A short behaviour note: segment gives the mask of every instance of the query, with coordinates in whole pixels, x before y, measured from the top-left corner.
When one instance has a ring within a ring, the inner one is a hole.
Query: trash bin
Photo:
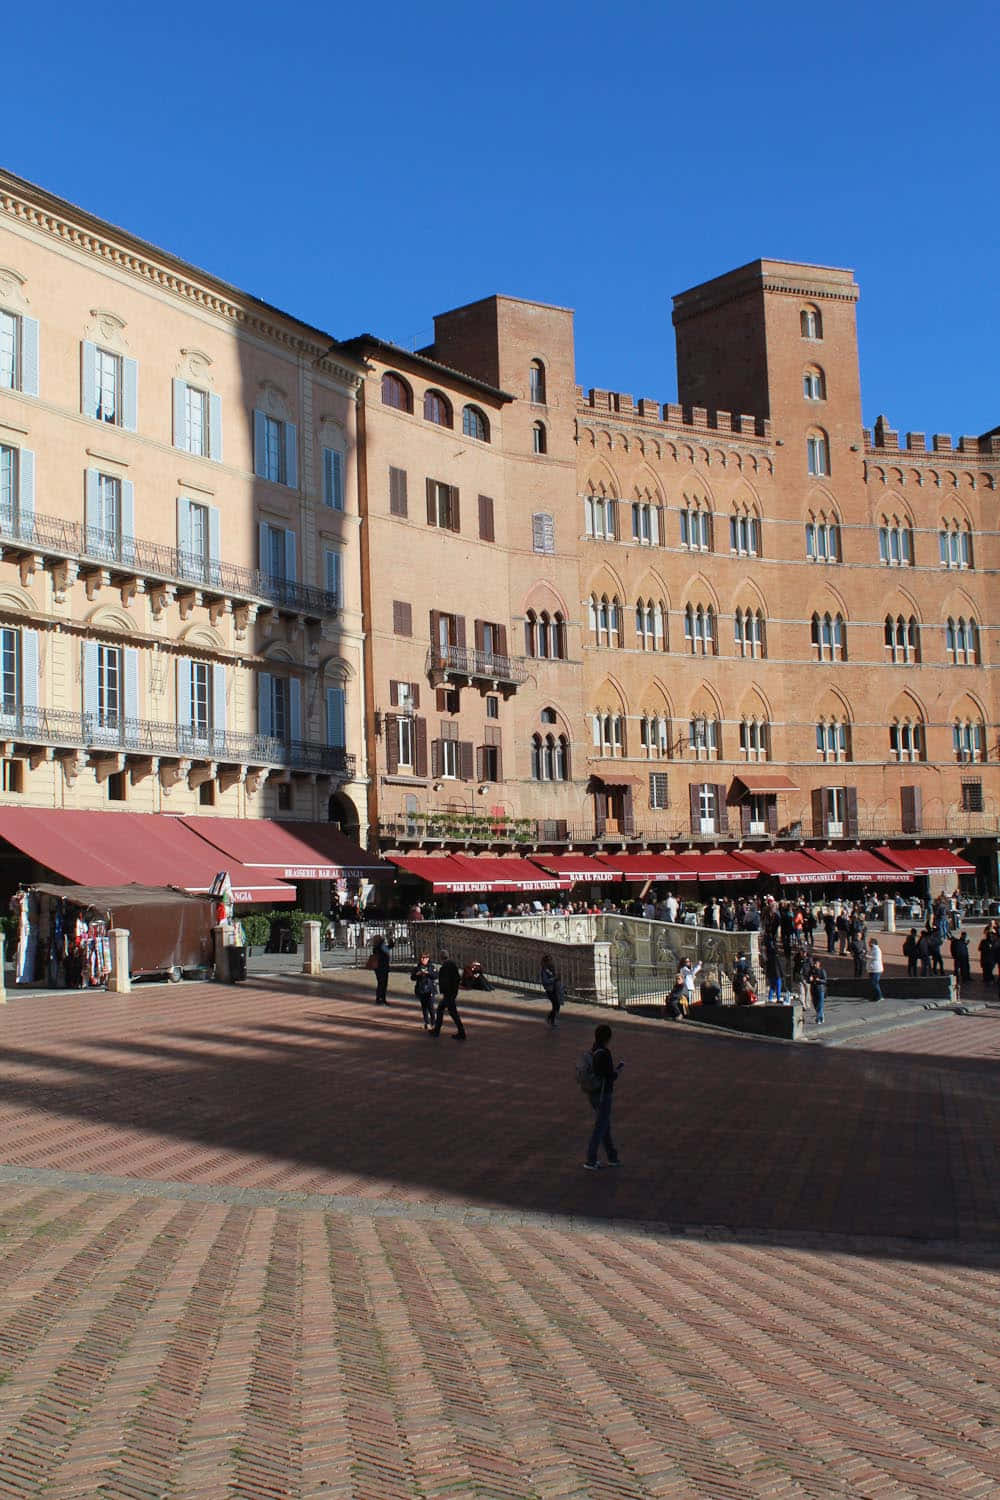
[[[244,945],[229,945],[224,950],[228,956],[228,966],[229,982],[233,983],[247,979],[247,951]]]

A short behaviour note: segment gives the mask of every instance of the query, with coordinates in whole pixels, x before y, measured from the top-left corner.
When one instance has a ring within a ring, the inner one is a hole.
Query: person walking
[[[902,945],[902,952],[907,960],[907,977],[917,977],[918,947],[917,928],[911,928],[910,932]]]
[[[437,1007],[434,1023],[429,1035],[439,1037],[444,1015],[447,1010],[456,1027],[455,1039],[466,1040],[466,1032],[457,1007],[457,996],[460,986],[461,976],[457,965],[446,950],[442,949],[439,956],[441,960],[437,978],[441,997]]]
[[[990,984],[993,978],[993,971],[996,960],[995,955],[998,939],[997,926],[996,922],[990,922],[984,930],[978,949],[982,972],[982,979],[984,984]]]
[[[702,968],[702,963],[698,962],[693,967],[689,960],[685,960],[678,971],[677,980],[683,987],[683,1000],[686,1011],[694,1003],[695,995],[695,978]]]
[[[544,992],[550,1003],[550,1012],[546,1019],[546,1024],[551,1028],[555,1028],[558,1023],[558,1016],[563,1000],[563,988],[561,979],[550,955],[546,954],[541,960],[540,973],[540,981]]]
[[[823,924],[827,942],[827,954],[833,954],[835,949],[836,929],[836,923],[832,910],[826,907],[823,912]]]
[[[933,929],[928,932],[928,944],[929,948],[932,974],[945,974],[945,967],[941,949],[942,941],[940,933],[937,929]]]
[[[960,930],[950,940],[950,951],[953,961],[954,973],[959,984],[968,983],[971,979],[969,945],[967,932]]]
[[[884,971],[884,963],[882,951],[875,937],[870,940],[867,962],[867,969],[873,992],[869,998],[872,1003],[881,1001],[883,997],[881,987],[882,976]]]
[[[375,1005],[388,1005],[387,990],[390,971],[390,957],[392,945],[382,936],[378,936],[374,941],[372,953],[369,959],[369,967],[374,970],[376,979]]]
[[[417,966],[411,971],[410,978],[414,985],[414,992],[422,1011],[424,1029],[428,1030],[434,1025],[435,1009],[434,1003],[437,981],[437,970],[427,953],[421,952]]]
[[[781,1003],[785,976],[785,972],[782,955],[772,936],[769,933],[765,940],[765,973],[768,985],[767,1003]]]
[[[809,973],[809,979],[810,993],[818,1025],[824,1025],[825,998],[828,980],[828,974],[822,962],[818,957],[813,957]]]
[[[595,1028],[595,1039],[591,1049],[593,1075],[596,1086],[589,1096],[596,1118],[588,1145],[584,1168],[595,1171],[599,1168],[598,1151],[603,1146],[609,1167],[620,1167],[620,1159],[611,1134],[611,1118],[614,1087],[624,1065],[621,1061],[615,1066],[609,1045],[613,1030],[605,1023]]]

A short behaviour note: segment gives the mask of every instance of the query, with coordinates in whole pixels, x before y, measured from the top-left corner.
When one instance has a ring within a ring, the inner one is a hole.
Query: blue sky
[[[760,255],[853,267],[863,292],[859,312],[865,422],[884,410],[898,428],[976,434],[1000,423],[995,354],[1000,315],[997,87],[1000,21],[987,3],[933,5],[923,0],[818,7],[775,0],[770,6],[554,3],[361,5],[294,0],[282,7],[229,1],[169,10],[56,1],[5,15],[2,165],[344,338],[365,330],[410,345],[430,340],[433,313],[496,291],[575,308],[579,383],[676,399],[670,296]]]

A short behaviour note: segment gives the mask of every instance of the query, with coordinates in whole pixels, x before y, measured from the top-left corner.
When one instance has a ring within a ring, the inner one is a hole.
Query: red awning
[[[738,774],[734,779],[740,783],[750,794],[774,794],[786,792],[796,792],[801,789],[786,776],[773,774],[769,775],[747,772]]]
[[[616,871],[624,880],[633,881],[662,880],[667,881],[692,881],[697,878],[698,856],[687,857],[670,854],[645,853],[633,855],[598,855],[601,863]]]
[[[810,857],[835,873],[838,879],[848,882],[865,883],[905,883],[912,880],[912,875],[887,864],[873,853],[865,850],[810,850]]]
[[[621,878],[616,872],[592,857],[582,854],[568,854],[566,855],[537,855],[532,857],[532,862],[555,874],[566,878],[574,883],[601,882],[617,881]]]
[[[820,865],[804,851],[790,850],[778,852],[756,852],[744,855],[742,851],[734,851],[733,858],[750,868],[778,879],[781,884],[815,884],[835,881],[838,877],[834,872]]]
[[[288,880],[336,880],[347,876],[373,878],[392,875],[392,867],[377,856],[367,852],[333,825],[326,823],[293,823],[256,819],[233,819],[192,816],[184,818],[184,823],[209,845],[248,867]]]
[[[697,861],[697,877],[699,881],[707,882],[720,881],[737,881],[754,879],[758,871],[754,868],[733,858],[730,854],[720,851],[711,851],[698,855],[691,856],[692,862]],[[744,856],[748,861],[752,856]]]
[[[482,893],[511,890],[510,884],[499,883],[486,872],[471,872],[459,864],[455,858],[445,855],[411,856],[391,855],[391,862],[401,870],[431,884],[434,894]]]
[[[897,867],[915,874],[933,874],[953,872],[961,874],[974,874],[976,867],[961,856],[942,848],[913,848],[897,849],[879,845],[876,852]]]
[[[48,869],[74,883],[85,885],[116,885],[171,886],[194,892],[208,891],[219,872],[228,871],[237,904],[294,902],[295,891],[262,871],[250,870],[206,843],[180,818],[172,815],[49,809],[7,808],[0,811],[0,835]]]
[[[569,877],[549,873],[530,860],[519,856],[470,856],[455,853],[451,859],[475,877],[494,880],[496,889],[510,891],[547,891],[568,889],[571,884]]]

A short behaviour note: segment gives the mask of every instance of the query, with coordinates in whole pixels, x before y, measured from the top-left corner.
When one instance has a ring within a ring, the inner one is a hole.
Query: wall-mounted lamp
[[[486,794],[489,789],[488,784],[481,784],[478,788],[478,794],[482,796]]]
[[[442,787],[442,781],[434,781],[432,784],[432,790],[436,792],[440,791]]]

